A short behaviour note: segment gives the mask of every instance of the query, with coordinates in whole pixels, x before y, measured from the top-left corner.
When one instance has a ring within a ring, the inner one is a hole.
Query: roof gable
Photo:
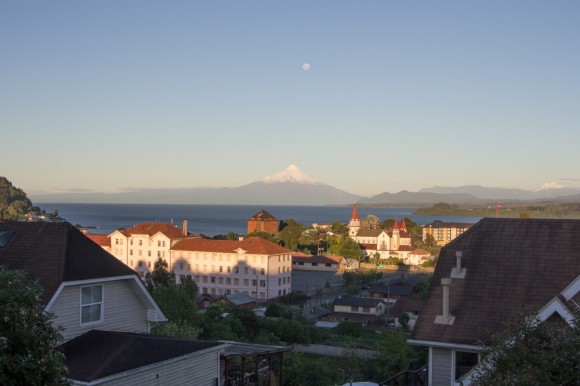
[[[43,296],[43,303],[47,304],[62,282],[107,278],[119,276],[136,275],[136,273],[89,239],[71,224],[64,222],[55,223],[37,222],[0,222],[0,232],[5,231],[15,232],[8,244],[4,248],[0,248],[0,264],[28,272],[32,278],[38,280],[44,289]]]
[[[580,274],[580,220],[512,219],[499,219],[485,218],[442,248],[432,281],[428,299],[413,331],[413,339],[427,341],[474,345],[487,338],[489,332],[499,330],[508,319],[517,317],[524,311],[537,312],[571,283]],[[434,324],[435,317],[442,313],[442,291],[441,280],[449,277],[456,263],[455,251],[462,251],[461,266],[466,269],[465,279],[451,279],[450,296],[450,312],[455,318],[452,325]]]

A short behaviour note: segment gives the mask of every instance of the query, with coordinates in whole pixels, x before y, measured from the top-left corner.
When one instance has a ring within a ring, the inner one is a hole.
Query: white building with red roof
[[[256,299],[272,299],[291,293],[292,251],[277,244],[258,237],[251,237],[246,239],[236,240],[216,240],[193,238],[186,238],[178,241],[170,248],[169,261],[170,267],[175,273],[178,279],[183,276],[192,276],[197,284],[200,292],[213,295],[223,295],[245,293]]]
[[[185,238],[199,237],[197,236],[189,235],[187,228],[187,220],[184,220],[183,225],[181,229],[171,224],[150,222],[138,224],[126,229],[117,229],[108,236],[110,243],[108,251],[126,265],[138,272],[141,277],[144,277],[147,272],[151,272],[154,266],[155,261],[160,258],[168,261],[170,255],[169,251],[172,245]],[[103,241],[93,240],[106,249],[102,242]]]
[[[369,258],[374,258],[387,259],[392,257],[402,259],[406,265],[416,265],[420,264],[430,257],[430,253],[413,247],[411,243],[411,238],[407,231],[404,217],[399,225],[398,219],[395,219],[392,229],[381,229],[379,223],[372,219],[360,219],[358,213],[356,206],[354,205],[349,223],[349,234],[352,239],[358,243],[361,248]]]
[[[293,269],[301,270],[322,271],[330,271],[335,272],[348,269],[348,264],[346,259],[342,256],[330,255],[326,256],[322,255],[311,255],[298,252],[294,252],[292,255],[292,261]]]

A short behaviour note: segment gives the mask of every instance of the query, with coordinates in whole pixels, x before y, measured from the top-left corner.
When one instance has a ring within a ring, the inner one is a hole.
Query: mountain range
[[[580,189],[545,189],[537,191],[531,191],[519,189],[492,188],[475,185],[468,185],[456,187],[443,187],[439,186],[421,189],[417,192],[401,191],[397,193],[386,192],[370,197],[361,197],[318,181],[305,173],[297,166],[291,165],[280,172],[242,186],[230,188],[141,189],[117,193],[66,193],[29,195],[33,202],[52,203],[116,203],[163,204],[206,204],[259,205],[347,205],[356,203],[361,205],[403,207],[423,207],[442,202],[459,205],[486,205],[492,202],[535,202],[544,201],[563,202],[580,202]]]

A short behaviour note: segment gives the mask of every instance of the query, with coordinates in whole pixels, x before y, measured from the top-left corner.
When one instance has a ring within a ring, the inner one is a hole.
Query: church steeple
[[[350,220],[359,220],[359,216],[357,208],[355,204],[353,206],[351,215]]]
[[[401,230],[406,232],[407,229],[406,228],[405,218],[403,216],[403,219],[402,219],[400,228]]]
[[[349,235],[354,241],[356,238],[356,236],[361,227],[361,223],[356,205],[353,205],[351,215],[348,226],[349,228]]]

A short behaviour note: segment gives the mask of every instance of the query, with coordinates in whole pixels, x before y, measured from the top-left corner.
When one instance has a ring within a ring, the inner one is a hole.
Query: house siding
[[[431,362],[432,366],[431,373],[431,378],[429,384],[431,386],[435,386],[452,385],[451,373],[452,371],[452,350],[448,349],[440,348],[432,348],[432,355]]]
[[[136,373],[132,372],[125,376],[120,378],[115,378],[109,381],[104,378],[104,382],[94,381],[93,384],[112,386],[147,386],[170,385],[174,386],[185,385],[208,386],[215,386],[219,371],[219,350],[221,346],[209,352],[205,352],[183,358],[179,360],[144,369]]]
[[[81,326],[80,321],[80,291],[81,285],[65,286],[48,312],[54,313],[56,317],[53,321],[54,326],[63,326],[62,336],[65,342],[93,329],[142,333],[148,333],[147,309],[134,291],[129,280],[117,280],[91,284],[92,285],[102,284],[104,288],[104,310],[102,322],[88,324]]]

